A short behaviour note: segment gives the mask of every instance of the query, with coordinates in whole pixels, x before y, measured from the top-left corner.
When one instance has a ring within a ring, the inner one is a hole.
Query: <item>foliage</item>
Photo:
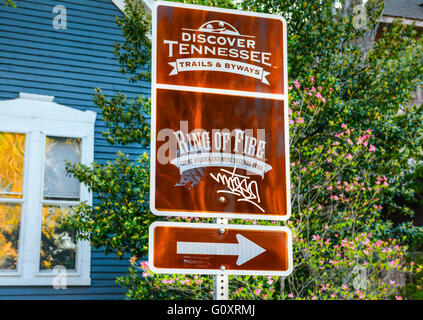
[[[408,178],[422,165],[423,108],[410,103],[416,88],[423,78],[423,39],[409,26],[396,22],[384,28],[377,42],[373,41],[384,1],[369,0],[356,11],[357,2],[328,0],[310,1],[247,0],[237,5],[243,9],[283,15],[288,23],[288,52],[290,88],[290,130],[292,193],[292,216],[288,224],[294,235],[294,273],[287,278],[245,277],[231,277],[231,295],[237,299],[269,298],[322,299],[382,299],[393,295],[393,284],[382,280],[388,271],[419,272],[420,266],[410,267],[404,257],[408,245],[418,246],[423,230],[405,222],[395,227],[386,217],[398,213],[412,215],[410,208],[396,200],[400,198],[413,199],[416,185]],[[97,203],[92,206],[83,204],[67,220],[68,225],[79,232],[79,237],[89,239],[95,247],[106,246],[106,251],[120,254],[128,250],[134,257],[128,275],[117,281],[129,289],[128,297],[133,299],[188,298],[210,298],[211,277],[152,275],[145,264],[141,266],[134,261],[147,253],[147,227],[155,218],[148,209],[149,185],[147,153],[135,163],[120,153],[116,161],[103,166],[95,163],[91,166],[69,165],[67,170],[97,194]],[[98,90],[94,102],[101,109],[109,131],[105,135],[112,144],[138,144],[146,148],[149,140],[149,100],[143,97],[128,101],[121,92],[109,99]],[[121,65],[121,71],[130,75],[132,82],[148,79],[150,43],[148,39],[150,18],[145,16],[142,5],[135,1],[129,2],[124,17],[117,19],[125,37],[124,42],[115,46],[115,53]],[[233,1],[186,1],[187,2],[233,8]],[[361,276],[365,269],[366,281],[357,281]]]
[[[16,4],[11,0],[3,0],[5,6],[10,6],[14,8],[16,8]]]
[[[79,164],[68,164],[67,170],[81,182],[89,186],[89,190],[96,194],[97,203],[92,206],[83,203],[74,209],[73,213],[63,218],[69,229],[79,230],[78,239],[89,239],[95,248],[104,247],[106,253],[115,253],[121,257],[126,251],[141,256],[146,252],[148,245],[148,228],[154,218],[149,209],[149,202],[145,199],[149,191],[149,159],[146,153],[135,161],[131,161],[128,156],[119,152],[118,156],[115,162],[102,165],[95,163],[90,167]]]
[[[393,242],[370,239],[368,234],[362,233],[350,241],[343,239],[339,241],[340,245],[334,245],[330,240],[315,236],[312,241],[306,244],[302,241],[304,252],[308,252],[309,256],[306,263],[314,275],[305,286],[295,282],[302,280],[294,276],[286,278],[271,276],[256,276],[230,277],[229,290],[229,295],[232,300],[275,299],[327,299],[331,300],[344,299],[379,299],[392,296],[399,300],[404,297],[397,293],[398,284],[388,278],[390,273],[399,270],[410,272],[415,270],[419,275],[423,270],[421,266],[405,268],[400,265],[404,262],[405,248],[400,247]],[[127,298],[135,299],[211,299],[213,292],[213,281],[211,276],[185,275],[158,275],[150,272],[146,261],[137,262],[134,256],[131,260],[132,266],[126,276],[118,278],[118,283],[128,289]],[[413,291],[411,298],[419,297],[421,286],[421,282],[407,287],[407,292]],[[333,260],[325,257],[338,257]]]
[[[104,122],[109,129],[109,131],[103,133],[109,143],[113,145],[119,144],[124,145],[134,143],[139,143],[141,148],[145,148],[149,146],[150,140],[150,120],[151,104],[150,99],[140,95],[137,99],[132,99],[128,105],[127,97],[119,92],[109,100],[103,95],[101,90],[97,88],[95,97],[94,98],[94,103],[101,108]]]
[[[407,299],[414,300],[423,300],[423,269],[418,271],[414,272],[412,278],[411,276],[411,281],[408,282],[404,288],[400,288],[400,294]],[[412,255],[412,260],[414,261],[409,262],[413,265],[416,263],[423,264],[423,257],[422,252]]]
[[[390,187],[381,197],[387,215],[400,214],[413,215],[412,210],[392,199],[413,199],[415,191],[414,181],[408,179],[407,174],[422,165],[423,107],[408,103],[414,99],[414,92],[423,79],[423,38],[413,28],[398,21],[389,26],[381,26],[381,36],[376,42],[371,41],[374,37],[384,1],[366,1],[365,11],[354,11],[359,1],[342,2],[342,6],[335,6],[336,1],[297,1],[247,0],[243,2],[243,9],[280,14],[287,18],[288,34],[289,78],[302,81],[311,73],[322,86],[332,86],[339,96],[341,100],[330,109],[325,109],[307,137],[318,136],[325,140],[326,123],[347,123],[349,128],[360,129],[371,129],[375,137],[379,161],[369,162],[368,169],[390,178]],[[361,14],[365,19],[362,28],[357,28],[356,21]],[[414,163],[409,163],[409,159],[415,159]],[[413,227],[409,232],[415,232]]]
[[[124,14],[116,20],[117,24],[121,29],[124,37],[126,41],[122,43],[114,43],[115,48],[114,53],[120,64],[122,73],[132,75],[130,79],[132,82],[136,82],[140,80],[146,80],[150,79],[151,53],[151,16],[147,16],[141,1],[125,1],[125,5]]]
[[[294,254],[294,273],[285,279],[274,277],[231,277],[231,299],[270,299],[274,298],[319,299],[382,299],[395,294],[397,289],[389,280],[389,274],[395,271],[411,272],[404,257],[408,247],[399,245],[399,240],[386,238],[392,226],[381,219],[380,195],[389,187],[388,178],[366,170],[366,164],[376,159],[376,148],[371,130],[360,131],[348,128],[346,124],[328,126],[328,135],[325,141],[318,139],[304,139],[324,110],[331,108],[338,100],[332,88],[326,89],[315,84],[315,79],[311,76],[309,81],[303,84],[296,80],[290,88],[290,115],[292,203],[293,215],[287,225],[293,232]],[[211,277],[152,274],[144,261],[139,267],[134,256],[128,277],[119,278],[118,282],[129,289],[128,298],[190,298],[199,299],[210,298],[212,293]]]

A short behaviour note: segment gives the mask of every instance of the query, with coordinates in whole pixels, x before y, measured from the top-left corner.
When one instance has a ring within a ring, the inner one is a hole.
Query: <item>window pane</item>
[[[40,261],[40,270],[53,269],[56,265],[61,265],[68,269],[75,269],[76,247],[75,233],[71,231],[61,228],[59,218],[70,211],[72,207],[66,206],[44,205],[43,210]]]
[[[16,269],[18,256],[19,230],[20,223],[21,205],[17,204],[0,203],[0,270],[11,270]]]
[[[22,198],[23,177],[24,159],[25,138],[25,134],[2,132],[0,132],[0,198]]]
[[[66,175],[65,166],[65,160],[73,163],[80,162],[80,157],[81,153],[80,148],[80,139],[73,138],[51,137],[46,137],[46,144],[45,166],[44,183],[44,199],[56,199],[79,200],[79,182],[74,178]]]

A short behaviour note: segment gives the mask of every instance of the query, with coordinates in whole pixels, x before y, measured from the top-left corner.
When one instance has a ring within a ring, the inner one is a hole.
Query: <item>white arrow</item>
[[[186,254],[209,255],[237,255],[238,257],[236,264],[241,265],[257,256],[266,251],[266,250],[256,244],[243,236],[241,234],[237,234],[236,236],[238,243],[219,243],[197,242],[177,242],[177,254]]]

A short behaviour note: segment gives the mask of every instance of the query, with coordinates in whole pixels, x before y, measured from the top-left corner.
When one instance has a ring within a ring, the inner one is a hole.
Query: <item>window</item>
[[[0,132],[0,166],[0,270],[16,270],[18,257],[18,249],[20,225],[23,197],[23,178],[24,156],[26,134],[14,133]]]
[[[76,206],[82,201],[92,204],[92,197],[87,188],[73,178],[66,175],[65,162],[89,164],[93,161],[93,149],[95,113],[91,111],[81,111],[54,103],[53,97],[21,93],[17,100],[0,101],[0,285],[52,285],[56,274],[54,268],[59,265],[65,267],[67,285],[90,285],[90,242],[76,240],[76,236],[72,231],[63,229],[58,221],[64,213],[71,213],[72,207]]]
[[[75,270],[76,262],[76,248],[75,235],[69,231],[61,229],[58,220],[63,214],[68,213],[72,206],[77,205],[80,199],[80,184],[76,179],[66,176],[65,171],[65,161],[80,163],[80,145],[81,139],[77,138],[57,137],[46,136],[45,144],[42,210],[41,244],[40,261],[40,270],[47,270],[57,265],[62,265],[68,270]]]

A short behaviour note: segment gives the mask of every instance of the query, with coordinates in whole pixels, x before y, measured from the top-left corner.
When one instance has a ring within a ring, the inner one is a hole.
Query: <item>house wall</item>
[[[133,85],[120,73],[118,63],[113,54],[113,43],[122,41],[121,33],[115,22],[115,17],[122,14],[109,0],[70,0],[62,1],[40,0],[15,0],[17,8],[6,7],[0,2],[0,100],[16,99],[21,92],[55,96],[55,102],[80,110],[92,110],[98,113],[95,128],[94,160],[102,164],[114,158],[118,148],[135,159],[142,151],[136,146],[122,148],[109,145],[102,135],[105,128],[100,111],[95,108],[92,101],[95,87],[102,88],[105,94],[110,95],[120,91],[133,98],[140,94],[150,95],[149,83]],[[0,299],[124,299],[125,290],[115,285],[115,277],[125,274],[128,266],[128,255],[122,261],[115,256],[106,256],[101,249],[92,248],[91,275],[92,283],[90,287],[70,287],[64,290],[56,290],[51,287],[0,287]],[[65,6],[67,13],[67,29],[54,29],[52,23],[57,13],[53,13],[53,8],[57,5]]]

